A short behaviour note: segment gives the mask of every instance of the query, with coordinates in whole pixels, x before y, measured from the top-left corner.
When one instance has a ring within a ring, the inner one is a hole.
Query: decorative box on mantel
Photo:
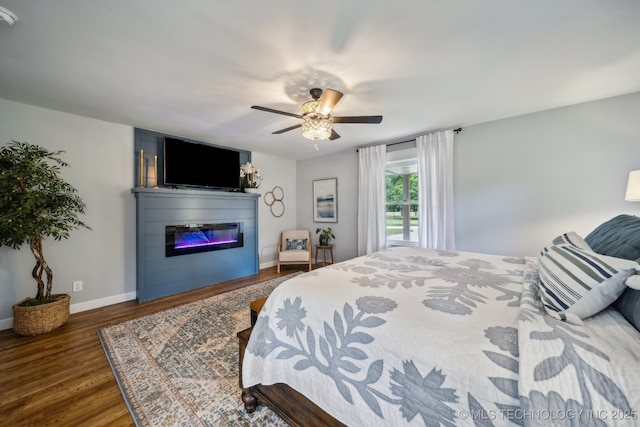
[[[137,215],[137,300],[141,302],[258,273],[259,268],[258,249],[258,194],[253,194],[193,189],[143,188],[133,188],[136,199]]]

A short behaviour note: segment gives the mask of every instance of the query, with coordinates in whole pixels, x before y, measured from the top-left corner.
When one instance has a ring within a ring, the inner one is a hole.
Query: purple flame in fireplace
[[[166,226],[166,256],[173,256],[222,249],[226,249],[243,246],[242,223],[222,223],[220,224],[194,224],[178,226]]]
[[[203,231],[197,228],[195,230],[184,232],[175,232],[175,242],[174,247],[178,249],[205,246],[233,243],[238,242],[237,229],[227,230],[209,230]]]

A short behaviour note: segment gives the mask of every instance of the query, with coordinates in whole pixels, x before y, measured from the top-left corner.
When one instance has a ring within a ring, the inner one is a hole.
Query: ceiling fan
[[[382,122],[382,116],[332,116],[331,111],[342,97],[344,95],[339,91],[327,88],[323,93],[322,89],[314,88],[309,91],[313,99],[303,104],[301,114],[297,114],[254,105],[251,108],[263,111],[295,117],[304,121],[301,123],[272,133],[279,134],[298,128],[302,128],[302,134],[304,137],[315,141],[320,140],[334,140],[341,137],[331,126],[332,123],[360,123],[377,124]]]

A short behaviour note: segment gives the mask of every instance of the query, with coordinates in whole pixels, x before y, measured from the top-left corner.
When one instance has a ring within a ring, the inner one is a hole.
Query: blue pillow
[[[602,254],[626,259],[640,261],[640,217],[622,214],[615,217],[599,226],[585,238],[586,242],[591,246],[594,251]],[[627,288],[619,298],[615,302],[614,307],[631,323],[640,331],[640,290]]]
[[[286,239],[286,250],[307,250],[307,239]]]
[[[640,290],[629,288],[627,288],[616,302],[614,306],[624,317],[640,331]]]
[[[629,215],[619,215],[602,224],[586,236],[585,240],[592,250],[603,255],[632,260],[640,259],[640,217]]]

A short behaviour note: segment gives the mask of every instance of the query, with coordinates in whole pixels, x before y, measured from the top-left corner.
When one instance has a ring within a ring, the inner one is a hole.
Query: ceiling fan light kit
[[[332,129],[330,122],[326,119],[321,118],[317,119],[310,118],[305,120],[302,125],[302,134],[305,138],[316,141],[329,139],[331,135]]]
[[[302,107],[302,113],[303,117],[310,114],[315,114],[318,108],[319,102],[320,101],[314,100],[313,101],[309,101],[303,104]]]
[[[331,89],[326,89],[323,93],[322,89],[316,88],[309,90],[313,100],[304,103],[301,108],[302,114],[300,115],[258,106],[252,106],[251,108],[263,111],[295,117],[303,120],[303,124],[295,125],[272,133],[279,134],[298,128],[302,127],[302,135],[306,138],[316,142],[320,140],[334,140],[341,137],[331,126],[332,123],[363,123],[376,124],[382,122],[382,116],[364,116],[334,117],[330,114],[332,110],[343,95],[341,92]]]

